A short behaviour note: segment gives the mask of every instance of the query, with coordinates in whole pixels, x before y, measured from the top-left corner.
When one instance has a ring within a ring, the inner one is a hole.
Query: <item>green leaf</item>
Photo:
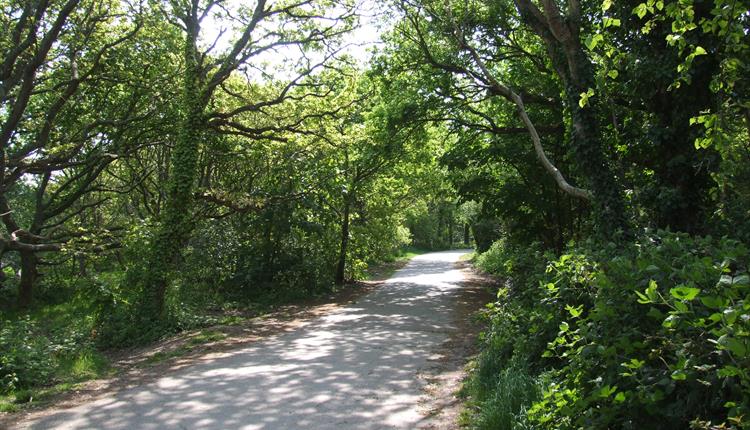
[[[635,294],[639,297],[638,302],[638,303],[643,304],[648,304],[653,302],[644,294],[638,291],[635,291]]]
[[[570,313],[572,317],[576,318],[580,316],[582,313],[583,306],[581,305],[575,308],[569,305],[566,305],[566,310]]]
[[[633,13],[637,15],[639,19],[640,18],[644,18],[647,12],[647,7],[645,3],[641,3],[633,9]]]
[[[658,286],[655,280],[650,280],[649,285],[646,290],[645,293],[648,298],[651,302],[656,302],[658,298],[657,290]]]
[[[603,19],[603,23],[605,28],[610,27],[620,27],[621,25],[621,20],[619,19],[606,17]]]
[[[600,41],[601,42],[604,38],[602,34],[593,34],[595,35],[590,35],[586,38],[585,42],[586,46],[589,50],[594,50]]]
[[[616,386],[605,385],[600,389],[599,393],[600,397],[605,398],[609,397],[616,392],[618,387]]]
[[[735,357],[735,359],[744,359],[747,355],[747,349],[744,343],[737,339],[728,335],[724,335],[719,338],[717,343],[724,349],[730,351]]]
[[[622,363],[622,367],[623,366],[629,369],[634,370],[640,369],[645,363],[645,361],[637,359],[638,358],[633,358],[628,362]]]
[[[718,370],[718,376],[722,378],[733,377],[738,375],[741,373],[739,368],[738,368],[734,366],[728,365]]]
[[[710,309],[717,309],[721,308],[724,304],[723,298],[716,296],[703,296],[699,299],[703,305]]]
[[[662,326],[666,328],[670,328],[674,327],[677,322],[679,321],[679,317],[676,315],[670,315],[663,321]]]
[[[615,79],[619,76],[619,72],[618,71],[613,69],[614,70],[610,70],[607,74],[611,79]]]
[[[707,55],[707,54],[706,50],[702,47],[700,46],[696,46],[694,52],[693,51],[693,56]]]
[[[670,289],[670,294],[675,298],[679,300],[684,300],[688,301],[693,299],[700,293],[700,289],[692,287],[684,286],[681,286]]]
[[[724,309],[723,316],[728,325],[731,325],[735,323],[737,318],[738,314],[737,310],[730,308],[725,310]]]
[[[602,6],[602,10],[605,11],[609,10],[611,7],[613,3],[613,0],[604,0]]]
[[[685,380],[687,377],[686,373],[684,371],[680,370],[674,370],[676,371],[672,372],[671,377],[674,380]]]
[[[664,318],[664,314],[659,310],[656,308],[652,306],[647,314],[647,316],[648,316],[657,320],[661,320]]]
[[[678,301],[674,303],[675,308],[679,311],[679,312],[684,313],[688,312],[688,308],[686,304],[685,303],[681,301]]]

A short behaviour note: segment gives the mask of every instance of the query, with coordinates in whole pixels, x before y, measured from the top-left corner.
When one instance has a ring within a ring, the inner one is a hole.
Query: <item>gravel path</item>
[[[336,310],[295,331],[264,340],[207,363],[198,364],[169,374],[153,382],[74,408],[54,413],[23,427],[35,429],[265,429],[417,429],[426,422],[424,410],[420,407],[426,382],[419,376],[430,364],[437,349],[456,328],[451,313],[463,274],[453,265],[465,251],[448,251],[417,256],[382,286],[353,304]]]

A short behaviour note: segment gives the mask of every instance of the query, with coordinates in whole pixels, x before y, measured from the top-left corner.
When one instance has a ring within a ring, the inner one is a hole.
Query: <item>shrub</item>
[[[53,354],[56,350],[47,337],[38,335],[35,324],[28,316],[14,321],[5,321],[0,331],[0,372],[0,392],[5,393],[45,382],[51,374],[54,368]]]
[[[508,277],[509,286],[493,308],[492,326],[484,350],[497,359],[482,358],[477,373],[481,378],[504,373],[510,356],[523,357],[531,366],[530,373],[539,375],[547,369],[550,380],[540,400],[529,410],[528,417],[539,428],[651,428],[655,422],[663,429],[706,428],[750,428],[746,417],[750,400],[750,318],[748,250],[741,242],[660,232],[642,238],[630,246],[620,247],[590,243],[569,248],[566,254],[550,260],[542,272],[528,250],[490,249],[491,255],[481,258],[485,266]],[[497,265],[497,256],[504,253],[505,263]]]

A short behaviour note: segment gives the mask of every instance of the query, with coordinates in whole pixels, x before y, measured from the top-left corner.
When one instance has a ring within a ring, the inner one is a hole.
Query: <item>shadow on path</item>
[[[149,384],[121,391],[113,396],[47,416],[29,426],[34,429],[58,428],[63,429],[236,429],[378,429],[415,428],[423,417],[418,406],[424,382],[416,376],[426,366],[431,355],[456,327],[451,314],[463,274],[453,264],[466,251],[449,251],[422,255],[415,258],[381,287],[348,307],[338,309],[293,332],[280,335],[232,352],[226,356],[172,373]]]

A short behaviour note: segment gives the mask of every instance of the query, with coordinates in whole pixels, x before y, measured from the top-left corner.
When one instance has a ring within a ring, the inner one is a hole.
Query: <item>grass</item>
[[[371,265],[365,273],[365,280],[372,281],[378,281],[390,278],[396,271],[404,266],[409,260],[418,255],[426,253],[431,251],[425,249],[413,247],[410,246],[399,249],[397,253],[393,255],[385,261],[380,263]]]
[[[0,395],[0,412],[17,412],[33,405],[37,406],[45,403],[57,395],[77,388],[84,382],[89,380],[112,376],[114,371],[109,362],[102,354],[94,350],[84,350],[74,355],[61,358],[52,377],[53,383],[43,386],[32,387],[14,390],[4,395]]]
[[[459,259],[460,261],[473,262],[476,258],[477,257],[477,253],[476,252],[473,252],[462,255]]]
[[[541,396],[541,383],[539,378],[530,375],[525,366],[516,360],[511,360],[508,366],[498,372],[481,371],[484,366],[475,362],[471,371],[471,375],[462,388],[460,394],[468,399],[466,407],[459,418],[461,426],[484,430],[525,430],[528,426],[526,418],[526,412],[528,407]]]
[[[80,383],[64,382],[48,387],[19,390],[9,395],[0,398],[0,412],[17,412],[31,405],[38,406],[45,403],[54,397],[60,394],[74,389],[80,386]]]
[[[394,257],[394,261],[407,261],[414,257],[425,253],[430,252],[429,250],[410,246],[400,249],[398,253]]]
[[[20,386],[10,387],[10,391],[0,394],[0,412],[15,412],[41,403],[88,380],[110,376],[114,372],[107,358],[91,345],[91,335],[93,328],[93,319],[90,315],[89,304],[82,300],[72,299],[66,302],[34,307],[26,313],[14,310],[3,309],[0,315],[0,321],[13,321],[15,325],[9,325],[4,333],[3,343],[0,348],[9,348],[20,356],[8,359],[16,366],[20,363],[26,363],[30,370],[37,366],[43,366],[44,374],[29,378],[28,374],[20,382]]]
[[[222,340],[228,336],[224,333],[213,330],[204,330],[192,337],[185,343],[170,351],[159,351],[148,357],[142,364],[142,366],[147,366],[162,362],[185,355],[196,349],[198,346]]]
[[[106,357],[99,352],[94,350],[84,350],[75,356],[61,360],[59,370],[57,373],[57,378],[69,382],[80,382],[92,379],[97,379],[102,377],[111,376],[113,369]]]

